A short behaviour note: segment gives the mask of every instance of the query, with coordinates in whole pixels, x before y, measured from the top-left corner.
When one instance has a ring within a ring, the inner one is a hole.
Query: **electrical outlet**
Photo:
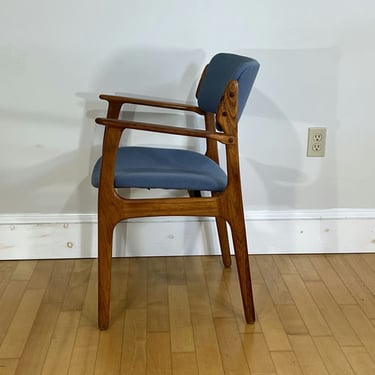
[[[317,127],[315,128],[309,128],[308,131],[307,154],[308,157],[324,157],[325,155],[326,143],[327,128]]]

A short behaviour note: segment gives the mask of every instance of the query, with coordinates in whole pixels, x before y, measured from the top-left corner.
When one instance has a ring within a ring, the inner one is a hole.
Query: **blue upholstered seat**
[[[186,150],[153,148],[149,147],[120,147],[118,151],[116,163],[115,182],[115,188],[127,188],[131,187],[142,188],[153,188],[176,189],[204,191],[223,191],[227,183],[227,177],[223,170],[213,161],[209,158],[196,152]],[[92,184],[98,188],[101,163],[101,157],[97,162],[93,170],[92,179]]]

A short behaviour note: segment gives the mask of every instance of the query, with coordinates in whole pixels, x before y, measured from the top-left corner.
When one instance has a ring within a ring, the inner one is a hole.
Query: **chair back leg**
[[[236,261],[242,298],[245,317],[247,323],[253,323],[255,320],[255,316],[253,296],[249,260],[248,249],[247,244],[245,223],[243,214],[242,203],[241,208],[237,211],[237,215],[229,219],[229,222],[231,229]]]
[[[216,224],[219,240],[222,257],[222,260],[225,267],[229,268],[231,265],[231,259],[229,242],[228,238],[227,225],[226,220],[220,217],[216,217]]]
[[[254,323],[255,317],[253,294],[250,269],[248,249],[247,243],[246,228],[243,205],[242,198],[241,183],[238,177],[238,182],[231,190],[227,196],[223,208],[223,213],[229,223],[231,230],[234,249],[237,267],[240,286],[242,298],[245,317],[247,323]]]

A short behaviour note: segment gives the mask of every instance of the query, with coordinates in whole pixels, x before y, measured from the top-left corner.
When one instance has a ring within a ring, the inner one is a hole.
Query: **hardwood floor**
[[[113,265],[112,314],[110,329],[104,333],[97,330],[97,284],[96,260],[0,261],[0,374],[44,374],[142,374],[179,375],[201,374],[276,375],[375,374],[375,254],[350,254],[346,255],[304,255],[250,256],[258,321],[253,325],[246,325],[244,321],[236,269],[223,269],[220,257],[139,258],[115,259]]]

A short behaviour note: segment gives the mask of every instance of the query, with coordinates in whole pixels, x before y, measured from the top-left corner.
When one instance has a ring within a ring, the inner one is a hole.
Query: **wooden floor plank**
[[[0,314],[0,344],[2,343],[9,327],[13,319],[23,295],[27,285],[27,281],[10,281],[7,286],[3,294],[0,299],[0,307],[1,305]]]
[[[0,375],[14,375],[17,367],[18,361],[17,359],[0,359]]]
[[[360,254],[349,254],[345,257],[348,262],[355,271],[359,277],[370,291],[373,294],[375,294],[375,270],[372,269],[366,261],[366,260],[362,258]]]
[[[363,310],[368,318],[375,319],[375,302],[374,297],[368,289],[363,283],[360,279],[358,275],[353,269],[347,261],[345,255],[333,255],[328,258],[331,264],[335,270],[339,275],[345,285],[351,293],[356,302]]]
[[[99,341],[95,366],[95,375],[111,375],[118,374],[120,370],[121,366],[123,335],[124,319],[124,315],[118,317],[112,321],[111,325],[107,331],[101,331],[99,334]]]
[[[187,374],[192,375],[197,375],[199,374],[196,360],[195,353],[178,353],[174,352],[176,353],[172,353],[172,369],[173,375],[185,375]]]
[[[37,264],[37,261],[21,261],[20,263],[19,261],[12,275],[12,280],[21,280],[26,281],[30,280],[31,277]]]
[[[303,373],[299,365],[295,355],[293,352],[289,352],[288,351],[284,352],[272,352],[271,355],[278,373],[276,374],[281,375],[303,375]]]
[[[125,301],[127,296],[126,297],[128,279],[129,267],[129,263],[130,259],[126,258],[115,258],[112,262],[112,271],[111,294],[111,300],[120,300]]]
[[[325,366],[311,337],[307,335],[294,335],[288,337],[292,345],[294,352],[302,370],[304,375],[329,375],[329,374]]]
[[[244,352],[240,335],[237,329],[237,324],[235,318],[217,318],[214,322],[222,358],[224,358],[223,365],[225,374],[242,375],[250,375],[250,370],[247,364],[246,356]]]
[[[296,268],[289,255],[273,255],[272,257],[279,270],[280,274],[296,274],[299,272]]]
[[[320,277],[317,271],[316,270],[308,257],[301,255],[292,255],[290,257],[295,266],[298,271],[299,274],[304,281],[319,281]]]
[[[98,287],[98,277],[97,273],[98,269],[97,261],[94,259],[92,266],[87,288],[86,293],[82,307],[81,314],[80,326],[88,325],[89,326],[97,326],[98,313],[97,312],[98,307],[97,303]]]
[[[152,332],[147,334],[147,355],[146,353],[147,370],[146,375],[172,375],[172,360],[170,342],[170,338],[169,333],[165,332]]]
[[[98,347],[99,339],[99,331],[96,326],[88,326],[83,325],[78,327],[76,338],[73,347],[71,359],[69,369],[68,375],[90,375],[94,374],[95,368],[95,364]]]
[[[357,305],[346,305],[342,307],[343,311],[346,317],[357,334],[363,344],[369,353],[372,359],[375,361],[375,328],[370,321],[363,312]]]
[[[277,311],[282,324],[287,335],[303,335],[308,334],[308,330],[302,318],[300,313],[295,305],[277,305]]]
[[[192,325],[190,315],[190,310],[186,286],[182,285],[169,285],[168,288],[169,310],[170,331],[171,341],[171,348],[172,352],[191,352],[195,351]]]
[[[146,308],[147,304],[147,279],[148,275],[147,258],[130,258],[129,261],[129,265],[127,285],[126,308],[136,309],[141,308],[141,309]]]
[[[61,311],[58,318],[54,332],[46,358],[42,372],[42,375],[55,374],[67,374],[69,370],[70,361],[79,323],[80,315],[80,311]]]
[[[121,373],[129,375],[142,375],[146,374],[147,367],[146,354],[147,330],[147,313],[146,309],[128,309],[125,314],[125,318],[123,336],[123,341],[121,363]]]
[[[39,260],[35,267],[28,284],[28,289],[46,289],[49,285],[52,273],[54,269],[56,261],[54,260]]]
[[[2,343],[0,347],[0,358],[20,358],[28,338],[38,310],[40,306],[45,290],[37,289],[33,289],[29,290],[26,290],[16,312]]]
[[[336,303],[332,296],[329,292],[324,283],[320,282],[307,282],[306,285],[319,309],[329,326],[338,343],[343,346],[352,346],[361,345],[361,342],[346,318],[341,309]]]
[[[211,314],[205,314],[203,310],[202,313],[192,313],[192,322],[194,337],[195,350],[199,372],[200,375],[223,375],[224,371],[217,336],[213,319]]]
[[[263,278],[262,274],[256,261],[259,255],[250,255],[249,258],[251,273],[252,283],[260,284],[264,284],[265,282]],[[235,257],[232,256],[232,263],[234,266],[235,262]]]
[[[375,374],[375,362],[372,360],[367,351],[364,347],[352,347],[344,347],[342,348],[344,352],[356,375],[364,375]]]
[[[224,375],[229,374],[274,375],[279,374],[328,375],[369,375],[375,372],[375,297],[372,293],[375,258],[374,254],[348,255],[307,255],[295,256],[271,255],[251,256],[256,318],[255,325],[245,325],[236,266],[225,269],[220,256],[164,258],[142,258],[114,259],[112,276],[111,323],[109,331],[98,331],[97,326],[97,260],[65,260],[0,262],[0,375],[49,374],[87,375],[100,374]]]
[[[169,332],[169,310],[168,299],[167,266],[166,259],[162,257],[158,258],[151,258],[148,260],[147,297],[147,330],[150,332]]]
[[[207,286],[201,257],[190,257],[185,260],[185,267],[188,271],[186,274],[187,290],[190,309],[193,332],[195,351],[199,374],[204,375],[220,375],[224,374],[221,359],[211,308],[210,300]]]
[[[366,254],[361,254],[362,259],[364,259],[369,266],[375,271],[375,254],[373,253],[364,253]]]
[[[255,295],[255,303],[257,312],[257,316],[263,333],[268,346],[271,351],[285,351],[292,350],[286,333],[281,322],[275,306],[272,302],[272,300],[265,285],[254,285]]]
[[[355,300],[341,279],[335,271],[331,265],[329,261],[329,256],[319,255],[314,255],[309,258],[311,262],[314,266],[318,273],[321,279],[325,284],[331,294],[338,304],[355,304]]]
[[[0,299],[8,286],[11,279],[12,275],[18,264],[18,262],[16,261],[0,261]]]
[[[261,374],[262,373],[275,373],[275,368],[268,348],[263,334],[256,333],[252,334],[242,334],[241,337],[247,360],[249,366],[252,374],[257,373]]]
[[[90,277],[92,266],[93,261],[90,259],[85,259],[83,260],[78,260],[74,261],[74,263],[70,279],[67,286],[63,303],[62,310],[82,310],[82,308],[86,294],[88,285],[88,281]]]
[[[18,375],[22,375],[27,373],[40,374],[42,371],[52,338],[61,308],[61,305],[57,303],[51,304],[41,304],[37,314],[24,349],[21,357],[20,358],[16,373]],[[70,330],[70,326],[66,329]]]
[[[168,285],[185,285],[186,281],[185,268],[185,264],[184,257],[168,257],[167,259],[166,257],[167,269],[167,279]]]
[[[214,318],[230,318],[234,316],[233,312],[233,308],[231,302],[229,293],[227,289],[225,277],[225,272],[231,272],[231,270],[227,270],[223,267],[222,263],[221,258],[217,257],[212,258],[210,257],[204,257],[202,260],[202,264],[203,264],[208,291],[211,304],[212,313]]]
[[[321,314],[318,308],[312,298],[300,276],[296,275],[283,275],[285,281],[292,295],[296,305],[311,335],[315,336],[328,335],[332,334],[327,324]]]
[[[74,264],[74,260],[60,260],[55,262],[51,277],[48,283],[48,285],[43,299],[43,303],[62,303],[65,297],[65,293],[73,270]]]
[[[275,305],[286,304],[294,304],[294,302],[287,287],[286,286],[284,281],[280,274],[277,266],[272,257],[266,256],[257,256],[256,260],[266,284],[272,299]]]
[[[313,339],[323,361],[329,373],[333,375],[355,375],[345,355],[335,339],[332,337],[327,336],[325,337],[314,337]]]
[[[185,266],[188,271],[186,274],[186,282],[190,309],[192,314],[202,313],[211,315],[211,307],[207,284],[206,283],[204,268],[203,269],[202,261],[200,257],[189,257],[185,259]]]

